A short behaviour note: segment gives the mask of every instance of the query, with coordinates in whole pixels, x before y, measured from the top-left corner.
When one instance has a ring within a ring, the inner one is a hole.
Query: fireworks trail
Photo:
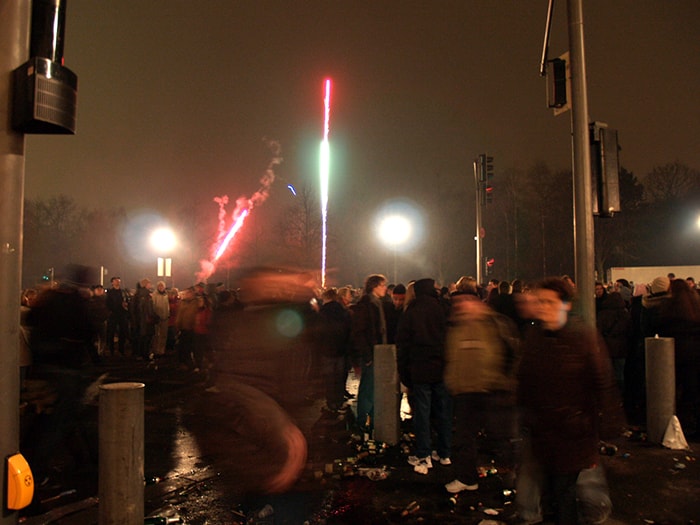
[[[324,106],[324,127],[323,138],[320,149],[320,177],[322,228],[321,280],[321,287],[325,289],[326,285],[326,266],[327,244],[327,216],[330,160],[329,129],[330,117],[330,102],[331,80],[327,78],[324,83],[325,87]]]
[[[226,229],[227,219],[226,206],[230,200],[227,195],[212,199],[219,205],[219,223],[217,240],[213,247],[211,260],[200,260],[200,271],[197,275],[198,280],[205,281],[216,271],[216,264],[223,255],[253,209],[266,201],[269,195],[270,188],[275,179],[274,168],[282,162],[280,143],[276,141],[266,139],[266,144],[273,154],[265,172],[260,180],[260,188],[249,198],[242,197],[236,200],[236,206],[231,215],[231,225]]]

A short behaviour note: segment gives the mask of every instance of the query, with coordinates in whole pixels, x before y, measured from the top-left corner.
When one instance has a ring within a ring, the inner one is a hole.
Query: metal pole
[[[575,272],[578,291],[579,311],[584,321],[591,326],[595,326],[594,275],[594,231],[592,209],[592,195],[588,105],[587,97],[582,0],[568,0],[567,7],[571,69],[571,90],[572,96],[571,109],[573,152],[574,218]]]
[[[0,147],[0,456],[3,460],[19,451],[19,338],[22,249],[22,226],[25,166],[24,155],[25,146],[24,135],[13,131],[10,125],[12,71],[27,60],[29,52],[30,12],[31,3],[24,0],[0,0]],[[16,524],[18,520],[17,511],[8,511],[3,503],[0,524]],[[2,474],[3,501],[7,492],[7,474]]]
[[[662,443],[666,429],[672,417],[675,413],[675,361],[674,338],[645,338],[645,373],[647,393],[646,407],[647,411],[647,430],[648,440],[653,443]]]
[[[476,212],[476,230],[475,239],[476,261],[476,276],[477,284],[482,284],[481,277],[482,279],[482,262],[481,260],[482,244],[481,229],[482,231],[481,216],[481,189],[478,171],[477,161],[474,161],[473,165],[475,182],[476,204],[475,208]]]
[[[98,490],[99,502],[98,525],[142,525],[144,521],[144,393],[145,385],[141,383],[114,383],[100,386],[98,426],[99,438],[99,471]]]

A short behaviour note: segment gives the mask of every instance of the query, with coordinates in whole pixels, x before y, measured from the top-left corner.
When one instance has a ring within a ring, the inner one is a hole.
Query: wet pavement
[[[512,513],[512,495],[507,490],[508,469],[490,462],[487,440],[483,442],[482,477],[478,491],[451,497],[442,486],[453,479],[451,466],[435,465],[426,476],[415,473],[406,462],[406,442],[389,448],[374,442],[364,442],[359,434],[354,434],[351,414],[340,420],[323,413],[321,399],[300,401],[299,391],[288,397],[295,402],[286,404],[284,395],[278,403],[231,376],[219,375],[213,393],[202,376],[180,369],[169,355],[156,367],[128,358],[114,357],[89,372],[96,377],[104,373],[106,382],[137,381],[145,383],[145,516],[166,518],[161,523],[214,524],[413,524],[424,523],[493,525]],[[608,524],[687,524],[700,522],[700,472],[695,451],[670,450],[645,441],[643,432],[631,432],[610,442],[618,448],[613,455],[600,455],[607,472],[614,509]],[[21,513],[20,522],[28,525],[51,524],[90,525],[97,523],[97,400],[92,401],[83,417],[81,437],[57,455],[56,475],[46,486],[37,488],[32,508]],[[296,435],[281,431],[291,423],[303,433],[308,447],[306,457],[291,457],[283,451]],[[266,493],[266,487],[286,485],[281,473],[292,468],[296,473],[300,460],[303,466],[300,477],[281,493]],[[700,444],[689,442],[695,450]]]

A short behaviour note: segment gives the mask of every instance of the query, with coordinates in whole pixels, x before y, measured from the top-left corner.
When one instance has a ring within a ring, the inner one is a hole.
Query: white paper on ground
[[[685,438],[679,421],[676,415],[673,415],[670,419],[663,438],[662,445],[670,449],[680,450],[681,449],[690,449]]]

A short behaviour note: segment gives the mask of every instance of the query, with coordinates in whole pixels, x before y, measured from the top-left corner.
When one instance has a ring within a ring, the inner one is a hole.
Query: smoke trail
[[[231,225],[226,230],[226,207],[230,199],[226,195],[212,199],[219,205],[219,222],[217,240],[212,247],[210,260],[200,260],[200,270],[197,274],[198,281],[205,281],[216,271],[216,264],[224,254],[237,233],[242,227],[246,219],[254,208],[263,204],[269,196],[270,189],[275,179],[274,168],[282,162],[281,151],[281,145],[277,141],[263,138],[272,155],[271,159],[259,182],[261,187],[249,198],[241,197],[236,200],[236,206],[231,215]]]

